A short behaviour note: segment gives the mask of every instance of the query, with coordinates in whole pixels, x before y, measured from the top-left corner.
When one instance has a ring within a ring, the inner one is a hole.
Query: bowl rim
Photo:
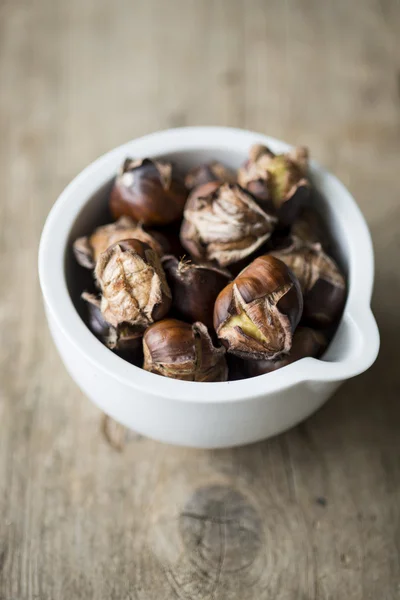
[[[342,360],[331,362],[305,358],[274,372],[243,380],[226,382],[188,382],[160,377],[128,363],[107,349],[90,331],[77,312],[68,291],[64,263],[71,228],[83,206],[93,194],[111,179],[126,156],[131,155],[155,157],[174,152],[222,150],[226,149],[244,152],[254,143],[263,143],[278,152],[288,151],[292,146],[282,141],[256,132],[233,128],[200,126],[170,129],[152,133],[125,143],[102,155],[81,171],[63,190],[51,209],[44,226],[39,247],[39,278],[47,312],[74,348],[94,366],[125,385],[144,392],[179,401],[223,402],[265,396],[303,382],[316,382],[341,381],[365,371],[374,362],[379,350],[379,332],[370,307],[374,275],[374,261],[371,237],[365,220],[354,198],[339,180],[313,160],[309,166],[335,193],[335,206],[327,195],[327,201],[336,214],[345,208],[346,219],[351,225],[351,235],[348,239],[349,279],[347,300],[341,322],[352,331],[357,331],[358,339],[357,351]]]

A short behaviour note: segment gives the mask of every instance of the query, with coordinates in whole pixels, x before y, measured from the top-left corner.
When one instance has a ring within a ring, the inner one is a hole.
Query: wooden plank
[[[0,4],[0,270],[0,518],[0,599],[188,599],[395,599],[400,597],[399,537],[400,477],[399,451],[398,300],[400,294],[398,176],[400,148],[399,42],[400,8],[398,0],[280,0],[127,1],[3,0]],[[382,334],[382,353],[371,371],[345,384],[331,401],[306,423],[275,439],[239,449],[209,452],[166,447],[134,434],[126,438],[109,423],[108,433],[121,449],[117,452],[102,434],[102,415],[77,389],[62,366],[47,332],[36,275],[36,250],[45,215],[63,186],[85,165],[106,150],[130,138],[165,127],[187,124],[216,124],[246,127],[310,146],[315,157],[337,173],[353,191],[370,224],[376,249],[377,275],[374,305]]]

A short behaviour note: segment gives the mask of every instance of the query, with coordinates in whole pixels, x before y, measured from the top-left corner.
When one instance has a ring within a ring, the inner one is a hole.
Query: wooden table
[[[399,354],[400,326],[400,158],[400,2],[395,0],[215,0],[134,1],[130,0],[0,0],[0,333],[0,600],[48,599],[223,600],[293,599],[388,600],[400,598],[400,377]],[[214,124],[246,127],[311,147],[313,156],[335,172],[355,195],[371,227],[376,249],[377,270],[374,305],[382,336],[382,349],[376,365],[367,373],[345,384],[326,406],[301,426],[272,440],[239,449],[208,452],[167,447],[134,434],[118,453],[101,433],[102,414],[82,395],[65,371],[47,331],[39,291],[36,266],[37,245],[45,217],[59,192],[86,164],[111,147],[149,131],[188,124]]]

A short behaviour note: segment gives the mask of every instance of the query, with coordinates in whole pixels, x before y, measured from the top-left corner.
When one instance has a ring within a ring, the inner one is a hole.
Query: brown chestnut
[[[167,256],[163,258],[162,263],[172,295],[172,309],[183,319],[191,323],[201,320],[210,330],[213,326],[213,312],[215,300],[220,291],[227,285],[231,278],[230,273],[226,270],[209,265],[196,264],[184,259],[179,260],[174,256]]]
[[[239,357],[229,353],[227,353],[226,357],[228,368],[228,381],[236,381],[245,379],[249,377],[247,370],[247,365],[250,361]]]
[[[322,218],[318,212],[312,206],[308,206],[303,208],[291,228],[291,235],[306,243],[320,243],[326,252],[329,252],[332,246],[332,242],[331,235]]]
[[[173,173],[171,164],[152,160],[148,158],[140,160],[134,160],[127,158],[124,162],[116,179],[110,195],[110,210],[115,219],[124,215],[129,216],[145,225],[165,225],[181,219],[187,195],[186,187]]]
[[[290,351],[292,343],[292,335],[301,318],[303,306],[303,301],[299,283],[297,279],[284,263],[271,256],[266,255],[257,258],[239,274],[237,278],[222,290],[216,300],[214,311],[214,327],[220,340],[226,346],[227,351],[243,358],[272,359]]]
[[[166,315],[171,305],[171,295],[159,257],[155,251],[148,245],[138,240],[130,239],[118,242],[101,254],[96,264],[95,275],[97,281],[102,292],[101,303],[101,310],[105,320],[115,327],[123,323],[143,329]]]
[[[239,184],[250,191],[259,202],[261,206],[267,210],[272,204],[276,210],[279,221],[285,225],[292,223],[308,199],[310,192],[310,183],[307,177],[308,151],[305,147],[296,148],[291,152],[283,154],[274,154],[268,147],[257,144],[251,148],[249,158],[238,171],[238,178]]]
[[[220,266],[224,267],[239,261],[251,254],[267,240],[272,232],[276,223],[276,218],[266,213],[259,207],[250,194],[237,185],[224,183],[210,182],[193,190],[188,199],[184,213],[184,219],[181,230],[181,241],[183,245],[195,259],[206,261],[214,261]]]
[[[309,357],[313,357],[318,358],[324,351],[327,345],[327,338],[320,332],[307,327],[298,327],[296,330],[293,337],[292,347],[289,353],[280,357],[276,360],[252,360],[246,361],[246,367],[245,371],[247,377],[253,377],[271,372],[277,370],[302,358]]]
[[[233,172],[228,169],[222,164],[217,161],[211,161],[211,162],[203,164],[190,170],[185,177],[185,185],[190,190],[201,185],[211,182],[222,182],[234,183],[236,178]]]
[[[180,231],[181,223],[177,222],[161,229],[156,229],[152,228],[147,231],[161,244],[164,251],[163,256],[172,255],[176,256],[178,258],[185,256],[187,253],[181,244],[179,235]]]
[[[103,315],[100,308],[102,302],[99,298],[92,294],[84,292],[81,297],[86,302],[87,312],[87,323],[89,328],[96,337],[105,345],[130,362],[138,363],[142,354],[142,342],[143,330],[125,323],[121,323],[116,327],[114,327],[104,319]]]
[[[78,238],[73,245],[73,249],[77,262],[82,266],[86,268],[93,269],[99,256],[103,252],[113,244],[125,239],[134,238],[146,243],[152,248],[161,256],[167,251],[166,242],[161,235],[157,231],[153,234],[144,230],[143,227],[130,217],[125,216],[120,218],[115,222],[97,228],[91,235]]]
[[[174,319],[164,319],[149,327],[143,336],[144,369],[153,373],[180,380],[201,382],[226,381],[227,377],[227,368],[224,348],[214,346],[205,325],[199,322],[190,324]]]
[[[324,252],[320,244],[307,244],[292,235],[292,245],[277,251],[272,251],[272,255],[281,260],[291,269],[298,279],[303,293],[304,303],[303,321],[318,327],[326,327],[332,324],[340,315],[345,303],[346,295],[346,286],[344,277],[335,261]]]

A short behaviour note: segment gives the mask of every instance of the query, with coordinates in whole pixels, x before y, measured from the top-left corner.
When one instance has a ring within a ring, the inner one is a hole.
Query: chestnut
[[[161,245],[164,251],[163,256],[172,255],[176,256],[178,258],[185,256],[187,253],[181,244],[179,235],[180,231],[181,223],[177,222],[161,229],[156,229],[152,228],[148,230],[152,237],[156,239]]]
[[[194,189],[189,196],[184,213],[184,219],[181,230],[181,243],[195,259],[202,261],[214,261],[220,266],[224,267],[239,261],[250,255],[268,239],[276,225],[276,218],[266,213],[259,207],[250,194],[235,184],[211,182]]]
[[[142,354],[142,340],[143,332],[140,328],[136,328],[126,323],[121,323],[116,328],[105,320],[100,308],[101,302],[99,298],[92,294],[84,292],[81,297],[86,302],[87,312],[87,325],[94,335],[105,345],[130,362],[137,364]]]
[[[91,235],[78,238],[73,245],[73,249],[77,262],[82,266],[89,269],[94,269],[97,260],[101,253],[115,243],[125,239],[134,238],[146,243],[162,256],[167,249],[167,243],[163,237],[157,232],[152,235],[150,232],[145,231],[141,225],[131,218],[125,216],[118,219],[116,222],[98,227]]]
[[[319,213],[312,206],[307,206],[303,208],[298,217],[294,222],[291,228],[291,235],[306,243],[320,243],[326,252],[329,252],[332,246],[332,242],[330,233]]]
[[[86,304],[87,316],[87,324],[92,333],[106,345],[110,348],[110,344],[113,346],[117,336],[115,328],[106,321],[101,313],[100,304],[101,303],[99,298],[93,294],[84,291],[81,295],[82,300],[84,300]]]
[[[114,219],[124,215],[129,216],[145,225],[165,225],[181,219],[187,195],[186,188],[179,178],[173,175],[172,164],[148,159],[134,160],[127,158],[124,162],[117,176],[111,192],[109,206]]]
[[[215,381],[226,381],[228,372],[225,357],[225,348],[214,346],[205,325],[199,322],[190,324],[174,319],[165,319],[154,324],[147,329],[143,338],[144,363],[143,368],[148,371],[167,377],[188,381],[208,382]]]
[[[185,180],[185,185],[190,190],[201,185],[211,182],[224,182],[235,183],[235,174],[224,166],[224,165],[217,161],[212,161],[193,168],[187,173]]]
[[[308,244],[293,235],[291,246],[270,253],[281,260],[290,268],[299,280],[304,299],[303,321],[316,327],[327,327],[337,320],[344,307],[346,296],[346,285],[344,277],[335,261],[323,251],[321,244]]]
[[[179,260],[174,256],[167,256],[163,258],[162,263],[172,295],[172,309],[182,318],[191,323],[201,320],[210,330],[213,326],[213,312],[215,300],[220,291],[227,285],[231,278],[230,273],[226,270],[209,265],[196,264],[184,259]]]
[[[280,222],[285,225],[291,224],[296,218],[300,210],[308,200],[310,193],[310,183],[307,177],[308,151],[305,147],[299,147],[288,153],[282,154],[274,154],[268,147],[258,144],[252,147],[249,154],[249,158],[238,171],[238,183],[248,190],[259,202],[266,211],[272,205],[275,209]]]
[[[121,241],[113,245],[100,255],[95,267],[95,277],[102,292],[101,303],[101,311],[105,320],[115,327],[123,323],[143,329],[155,321],[165,317],[171,305],[171,295],[160,260],[156,252],[147,244],[135,239]]]
[[[266,359],[274,359],[283,353],[288,353],[291,349],[293,333],[301,318],[303,306],[303,301],[299,283],[296,278],[283,262],[269,255],[265,255],[257,258],[220,292],[214,307],[214,327],[220,340],[229,352],[243,358]]]
[[[228,381],[236,381],[245,379],[249,377],[247,370],[247,364],[252,361],[237,357],[239,356],[227,353],[226,357],[228,368]]]
[[[313,357],[318,358],[323,352],[327,345],[327,339],[324,334],[311,328],[299,326],[296,330],[293,337],[292,347],[289,353],[280,357],[275,360],[252,360],[246,361],[245,373],[247,377],[252,377],[272,372],[303,358],[308,357]]]

